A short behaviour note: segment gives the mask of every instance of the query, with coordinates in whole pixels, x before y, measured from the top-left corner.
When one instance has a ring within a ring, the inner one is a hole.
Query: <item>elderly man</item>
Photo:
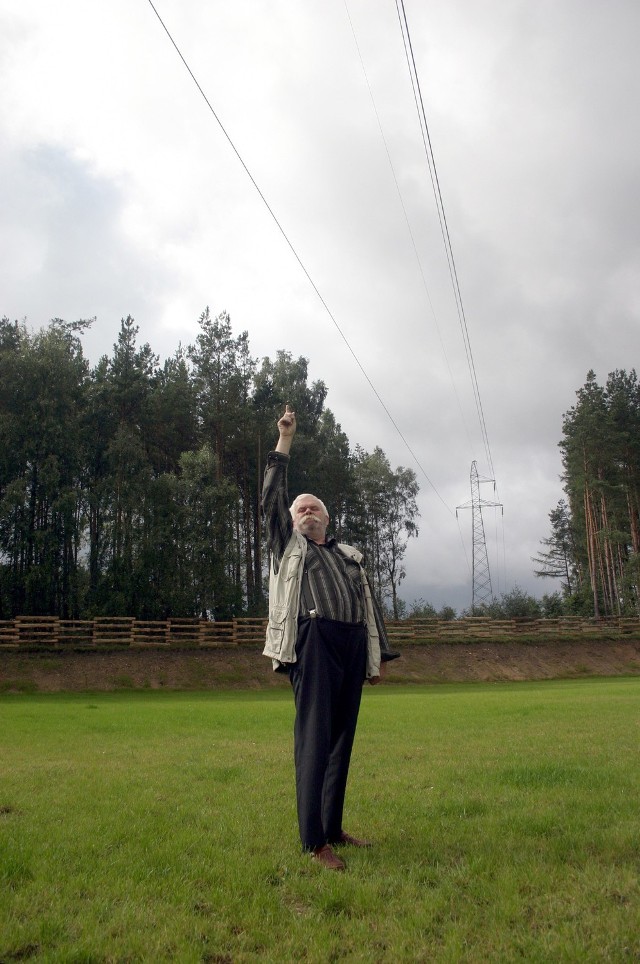
[[[313,495],[301,494],[288,506],[287,469],[290,449],[296,429],[295,413],[288,406],[278,422],[279,438],[275,450],[268,455],[263,488],[263,503],[271,561],[269,620],[264,654],[273,659],[274,669],[289,672],[295,700],[294,752],[299,830],[303,848],[322,867],[344,871],[345,864],[333,849],[333,845],[370,846],[368,842],[345,833],[342,822],[347,779],[364,679],[373,684],[380,682],[381,663],[398,655],[389,650],[382,617],[372,595],[358,550],[327,537],[329,518],[325,505]]]

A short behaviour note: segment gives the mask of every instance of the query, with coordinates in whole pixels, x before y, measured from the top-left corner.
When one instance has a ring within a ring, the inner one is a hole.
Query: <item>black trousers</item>
[[[298,821],[303,849],[308,850],[339,840],[342,829],[342,819],[348,773],[366,670],[367,633],[365,625],[339,622],[319,617],[300,619],[296,647],[297,662],[291,665],[290,676],[295,700],[294,751]]]

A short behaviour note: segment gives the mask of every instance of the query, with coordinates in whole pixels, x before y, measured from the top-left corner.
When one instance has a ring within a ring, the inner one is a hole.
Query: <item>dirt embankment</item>
[[[262,656],[258,646],[190,650],[144,649],[65,651],[57,650],[31,651],[5,650],[0,652],[0,692],[55,692],[110,691],[119,689],[184,690],[229,689],[269,689],[289,685],[286,675],[274,674],[269,661]],[[597,676],[640,675],[640,640],[603,641],[580,641],[573,642],[518,643],[514,642],[435,643],[424,645],[404,645],[401,658],[388,665],[386,676],[389,682],[408,684],[443,682],[532,680]]]

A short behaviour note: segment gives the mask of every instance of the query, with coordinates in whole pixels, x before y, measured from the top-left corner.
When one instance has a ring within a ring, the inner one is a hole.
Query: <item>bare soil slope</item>
[[[286,675],[274,674],[269,661],[262,657],[259,647],[241,647],[189,650],[141,649],[69,651],[53,650],[34,652],[7,650],[0,652],[0,692],[91,692],[124,689],[164,689],[187,690],[226,689],[266,689],[289,686]],[[640,675],[640,641],[623,639],[619,641],[591,641],[530,643],[505,642],[443,643],[402,646],[402,657],[388,665],[386,676],[389,682],[404,683],[529,680],[594,676]]]

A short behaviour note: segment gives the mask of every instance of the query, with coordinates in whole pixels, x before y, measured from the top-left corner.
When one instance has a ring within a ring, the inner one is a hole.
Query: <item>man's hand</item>
[[[386,667],[384,662],[381,662],[379,676],[370,677],[368,681],[370,685],[374,686],[380,684],[385,674]]]
[[[296,421],[295,412],[292,411],[287,403],[285,408],[285,412],[278,422],[278,427],[280,436],[291,437],[296,433]]]
[[[287,403],[285,408],[285,412],[277,423],[279,432],[279,439],[275,450],[288,455],[296,430],[296,421],[295,412],[292,411]]]

